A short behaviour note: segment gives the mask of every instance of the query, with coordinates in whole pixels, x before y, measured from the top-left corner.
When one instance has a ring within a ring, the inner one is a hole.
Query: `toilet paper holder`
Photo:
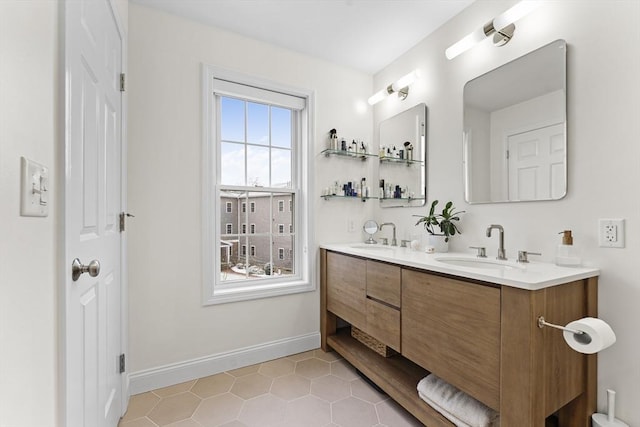
[[[538,327],[542,329],[542,328],[546,326],[564,331],[570,332],[580,337],[580,339],[576,339],[584,344],[589,344],[592,340],[590,335],[584,331],[577,330],[558,325],[552,323],[546,322],[543,316],[539,316],[537,320]]]

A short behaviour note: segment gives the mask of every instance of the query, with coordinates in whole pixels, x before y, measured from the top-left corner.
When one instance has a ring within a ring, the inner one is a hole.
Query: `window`
[[[312,174],[313,160],[311,133],[312,92],[307,90],[293,89],[206,65],[203,82],[205,138],[203,149],[203,229],[205,233],[204,304],[214,304],[314,290],[309,234],[310,225],[309,178]],[[218,254],[223,246],[229,248],[230,260],[222,263]],[[240,224],[241,234],[231,235],[225,224]],[[298,233],[284,233],[286,224]],[[243,269],[229,269],[238,264],[245,265]],[[230,216],[234,203],[238,212]],[[289,212],[285,212],[285,203],[289,204]],[[226,214],[220,207],[226,205]],[[273,218],[277,214],[278,221],[274,223]]]
[[[289,224],[289,233],[293,233],[293,224]]]
[[[231,223],[227,223],[226,226],[226,234],[232,234],[233,230],[232,229],[232,225]]]

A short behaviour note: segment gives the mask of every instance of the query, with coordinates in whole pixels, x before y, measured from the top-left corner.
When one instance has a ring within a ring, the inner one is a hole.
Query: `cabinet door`
[[[401,291],[401,267],[371,260],[367,260],[366,265],[366,295],[372,298],[381,301],[399,309],[401,301],[400,295]]]
[[[406,357],[492,408],[499,411],[500,393],[500,289],[414,271],[402,269],[402,354]]]
[[[338,254],[331,252],[327,252],[327,275],[326,279],[327,293],[327,310],[362,330],[366,330],[366,296],[365,291],[366,269],[366,261],[358,258]]]

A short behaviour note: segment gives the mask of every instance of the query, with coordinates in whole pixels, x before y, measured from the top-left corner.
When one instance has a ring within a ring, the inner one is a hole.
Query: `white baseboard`
[[[128,378],[130,386],[129,390],[131,395],[138,394],[160,388],[165,387],[235,369],[318,348],[320,347],[320,333],[314,333],[306,335],[293,337],[222,353],[136,372],[129,374]]]

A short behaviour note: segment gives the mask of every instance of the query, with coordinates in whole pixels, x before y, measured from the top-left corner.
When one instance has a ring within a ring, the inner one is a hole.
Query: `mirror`
[[[465,179],[465,200],[470,203],[488,203],[562,199],[567,193],[566,85],[566,41],[557,40],[468,82],[464,88],[463,146]]]
[[[378,243],[373,239],[373,235],[379,230],[379,227],[376,221],[372,220],[368,220],[364,223],[363,228],[364,232],[368,234],[369,238],[364,242],[368,244],[373,244]]]
[[[421,103],[380,123],[379,132],[379,180],[378,195],[381,207],[405,207],[424,206],[426,197],[426,105]]]

